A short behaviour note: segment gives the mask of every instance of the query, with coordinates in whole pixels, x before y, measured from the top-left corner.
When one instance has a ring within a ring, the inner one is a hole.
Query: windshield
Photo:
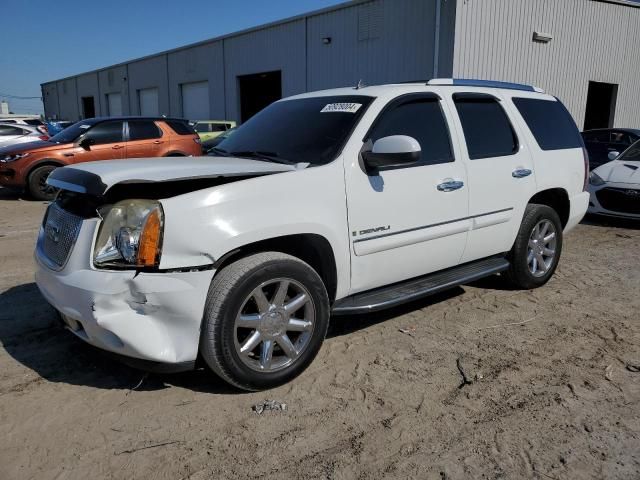
[[[268,160],[289,163],[309,163],[313,165],[322,165],[334,160],[373,98],[360,95],[345,95],[308,98],[281,101],[272,104],[254,116],[216,146],[211,155],[221,154],[262,158]]]
[[[49,141],[60,144],[65,143],[70,143],[75,141],[80,135],[84,133],[95,124],[92,122],[83,122],[81,121],[63,130],[59,133],[50,138]]]
[[[640,141],[637,141],[621,155],[615,160],[632,161],[640,161]]]

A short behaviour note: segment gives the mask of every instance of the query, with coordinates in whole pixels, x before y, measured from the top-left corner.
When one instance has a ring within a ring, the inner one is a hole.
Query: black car
[[[601,165],[610,161],[609,154],[613,152],[621,153],[638,140],[640,139],[640,130],[636,129],[619,128],[617,129],[595,129],[582,132],[584,142],[589,155],[589,162],[591,171]]]

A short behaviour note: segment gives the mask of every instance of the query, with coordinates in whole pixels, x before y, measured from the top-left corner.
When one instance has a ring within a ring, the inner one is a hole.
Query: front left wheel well
[[[335,299],[337,288],[337,271],[334,253],[329,241],[321,235],[313,234],[294,234],[260,241],[240,247],[224,255],[214,264],[214,268],[218,271],[239,259],[258,252],[273,251],[289,254],[307,263],[322,277],[331,304]]]

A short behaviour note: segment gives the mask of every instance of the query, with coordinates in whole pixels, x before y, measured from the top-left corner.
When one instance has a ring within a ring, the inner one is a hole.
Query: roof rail
[[[440,78],[438,79],[432,79],[427,82],[428,85],[442,85],[465,86],[470,86],[490,88],[496,88],[518,90],[544,93],[544,90],[534,86],[516,83],[489,80],[471,79],[447,78]]]

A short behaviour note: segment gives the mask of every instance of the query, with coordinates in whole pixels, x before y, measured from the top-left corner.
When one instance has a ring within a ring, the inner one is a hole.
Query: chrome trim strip
[[[68,182],[50,178],[52,179],[47,179],[47,184],[57,188],[78,193],[87,193],[86,188],[80,185],[73,184]]]
[[[416,227],[395,232],[387,233],[361,239],[357,239],[352,242],[357,243],[401,234],[408,233],[425,229],[449,224],[495,214],[515,210],[512,208],[506,208],[481,214],[460,218],[453,220],[432,224],[424,226]]]

